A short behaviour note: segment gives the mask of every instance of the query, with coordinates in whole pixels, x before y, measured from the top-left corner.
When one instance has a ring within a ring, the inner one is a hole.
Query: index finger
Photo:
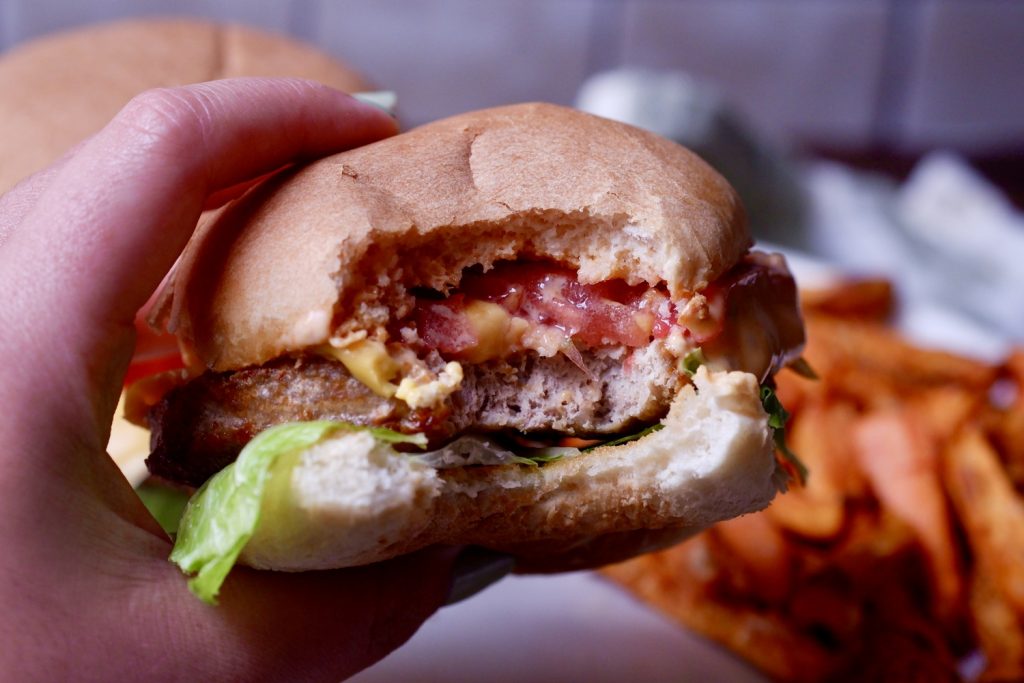
[[[156,90],[139,95],[59,170],[0,252],[5,291],[0,311],[6,367],[15,369],[0,390],[0,404],[15,405],[25,391],[38,391],[40,382],[65,396],[90,394],[113,385],[128,358],[115,358],[130,345],[133,317],[179,254],[194,227],[208,195],[298,159],[319,156],[362,144],[396,133],[396,123],[385,113],[325,86],[297,79],[234,79],[179,88]]]

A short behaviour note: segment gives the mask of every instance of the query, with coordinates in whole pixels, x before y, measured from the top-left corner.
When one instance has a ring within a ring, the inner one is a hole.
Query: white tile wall
[[[169,16],[174,15],[202,17],[224,21],[228,20],[242,22],[269,29],[286,30],[289,16],[289,2],[280,0],[64,0],[0,0],[0,21],[4,21],[3,34],[10,43],[31,38],[45,33],[104,20],[136,16]]]
[[[12,23],[18,8],[14,2],[7,2],[0,2],[0,49],[3,49],[15,42],[16,36],[14,33]]]
[[[747,116],[771,132],[814,139],[829,139],[840,145],[865,143],[871,132],[885,29],[886,0],[841,0],[806,2],[790,0],[691,0],[673,3],[656,0],[628,0],[625,24],[623,58],[626,65],[684,70],[716,82]]]
[[[1024,0],[101,0],[0,0],[0,48],[50,31],[117,17],[182,14],[248,23],[316,42],[399,94],[405,122],[418,123],[466,109],[531,99],[570,103],[580,82],[593,70],[627,65],[686,70],[716,82],[750,119],[770,133],[839,146],[862,146],[878,140],[899,142],[911,151],[948,144],[969,151],[992,147],[1024,149]],[[897,48],[886,53],[882,46],[890,36]]]
[[[321,0],[321,15],[315,38],[319,43],[365,72],[373,81],[399,92],[399,109],[406,123],[420,123],[471,108],[535,99],[571,104],[577,87],[586,75],[588,36],[594,0],[443,0],[427,3],[414,0],[378,0],[371,4],[358,0]]]
[[[928,0],[921,8],[921,39],[915,50],[908,87],[901,137],[908,148],[920,148],[946,144],[981,150],[995,148],[1015,139],[1018,149],[1024,148],[1024,2],[1017,0]]]

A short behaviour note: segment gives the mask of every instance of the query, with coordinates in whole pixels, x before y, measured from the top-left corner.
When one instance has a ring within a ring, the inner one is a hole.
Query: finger
[[[4,680],[60,680],[72,666],[98,680],[166,679],[170,671],[176,680],[215,681],[338,681],[369,665],[403,643],[445,601],[449,593],[458,550],[437,547],[366,567],[302,573],[269,572],[236,567],[227,578],[215,607],[202,602],[188,591],[186,577],[166,559],[171,547],[162,535],[139,529],[133,519],[114,517],[109,510],[97,512],[92,497],[77,494],[82,524],[69,524],[38,500],[41,525],[27,529],[16,553],[0,554],[0,567],[8,581],[0,585],[0,600],[10,621],[42,636],[22,644],[15,662],[29,671],[10,670]],[[0,516],[0,528],[11,522],[11,515]],[[110,653],[135,653],[139,656],[114,656]],[[0,664],[6,663],[1,648]]]
[[[238,79],[145,93],[132,101],[111,123],[86,144],[53,177],[0,254],[5,289],[0,324],[16,333],[4,337],[5,350],[20,367],[8,385],[23,391],[42,382],[61,396],[94,395],[115,385],[125,368],[132,335],[132,318],[181,251],[209,194],[299,159],[318,156],[395,133],[395,122],[382,112],[319,84],[292,79]]]
[[[289,575],[236,569],[225,585],[219,605],[211,608],[185,592],[183,576],[169,575],[164,598],[170,601],[166,613],[190,625],[187,638],[175,644],[181,648],[179,663],[185,662],[197,680],[341,680],[372,664],[405,642],[444,601],[449,588],[455,549],[432,549],[367,567]]]
[[[7,238],[36,204],[40,195],[47,189],[52,180],[84,143],[75,146],[63,155],[52,165],[33,174],[22,180],[7,192],[0,196],[0,247],[2,247]]]
[[[25,218],[38,228],[20,245],[19,256],[64,260],[73,268],[54,269],[47,280],[49,286],[36,294],[56,294],[61,301],[77,286],[88,285],[85,292],[75,292],[75,309],[103,319],[112,311],[120,322],[130,318],[148,295],[187,239],[207,195],[302,157],[315,156],[364,143],[395,132],[395,124],[390,117],[339,92],[309,82],[287,79],[240,79],[150,92],[136,98],[59,172],[60,189],[46,194],[49,201]],[[82,267],[94,270],[83,277]]]

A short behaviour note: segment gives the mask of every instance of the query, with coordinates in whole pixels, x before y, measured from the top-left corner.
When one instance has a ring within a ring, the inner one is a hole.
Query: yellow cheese
[[[410,377],[404,377],[399,384],[395,397],[405,402],[413,409],[425,407],[432,407],[442,403],[446,397],[455,392],[461,384],[464,376],[461,365],[457,362],[449,362],[435,379],[426,379],[422,378],[418,381]]]
[[[423,366],[411,376],[402,377],[400,384],[395,382],[403,367],[390,356],[384,344],[379,341],[366,339],[364,334],[352,340],[348,338],[332,341],[332,345],[321,347],[322,353],[341,362],[355,378],[381,397],[396,398],[405,402],[413,409],[437,405],[459,388],[463,378],[462,366],[451,361],[436,377]],[[477,345],[463,354],[463,361],[471,363],[478,363],[497,358],[505,357],[513,346],[519,343],[530,326],[526,320],[511,316],[501,305],[473,299],[463,311],[478,341]]]
[[[323,352],[341,362],[356,379],[364,384],[380,397],[391,398],[398,388],[391,382],[399,372],[399,365],[388,353],[383,343],[379,341],[363,339],[341,348],[330,346],[323,347]]]
[[[519,342],[529,325],[524,319],[512,317],[502,306],[492,303],[473,299],[465,308],[465,315],[478,340],[477,346],[464,353],[464,359],[471,364],[506,356],[510,347]]]
[[[389,355],[386,346],[380,341],[359,338],[340,347],[333,345],[320,347],[319,352],[339,361],[346,367],[353,377],[365,385],[379,396],[386,398],[394,397],[405,402],[412,408],[433,407],[443,402],[445,398],[457,390],[463,379],[462,366],[456,362],[449,362],[438,376],[432,376],[423,365],[418,372],[414,372],[416,378],[404,377],[398,385],[394,382],[401,370],[401,365]]]

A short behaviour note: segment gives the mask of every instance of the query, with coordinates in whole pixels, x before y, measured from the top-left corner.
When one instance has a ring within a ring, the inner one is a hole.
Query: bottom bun
[[[592,538],[549,541],[539,541],[503,547],[503,551],[516,557],[515,572],[520,573],[549,573],[589,569],[624,561],[638,555],[664,549],[682,541],[704,530],[705,526],[672,526],[659,529],[640,529],[628,531],[606,533]]]
[[[365,432],[344,432],[298,453],[294,465],[273,475],[260,514],[260,525],[243,550],[241,561],[253,567],[292,571],[334,568],[373,563],[435,544],[476,545],[516,555],[522,571],[553,571],[597,566],[671,544],[718,521],[766,507],[779,489],[772,437],[754,375],[738,372],[713,373],[701,366],[690,385],[678,393],[660,430],[623,445],[601,447],[537,467],[521,465],[477,466],[437,469],[418,458],[398,453]]]

